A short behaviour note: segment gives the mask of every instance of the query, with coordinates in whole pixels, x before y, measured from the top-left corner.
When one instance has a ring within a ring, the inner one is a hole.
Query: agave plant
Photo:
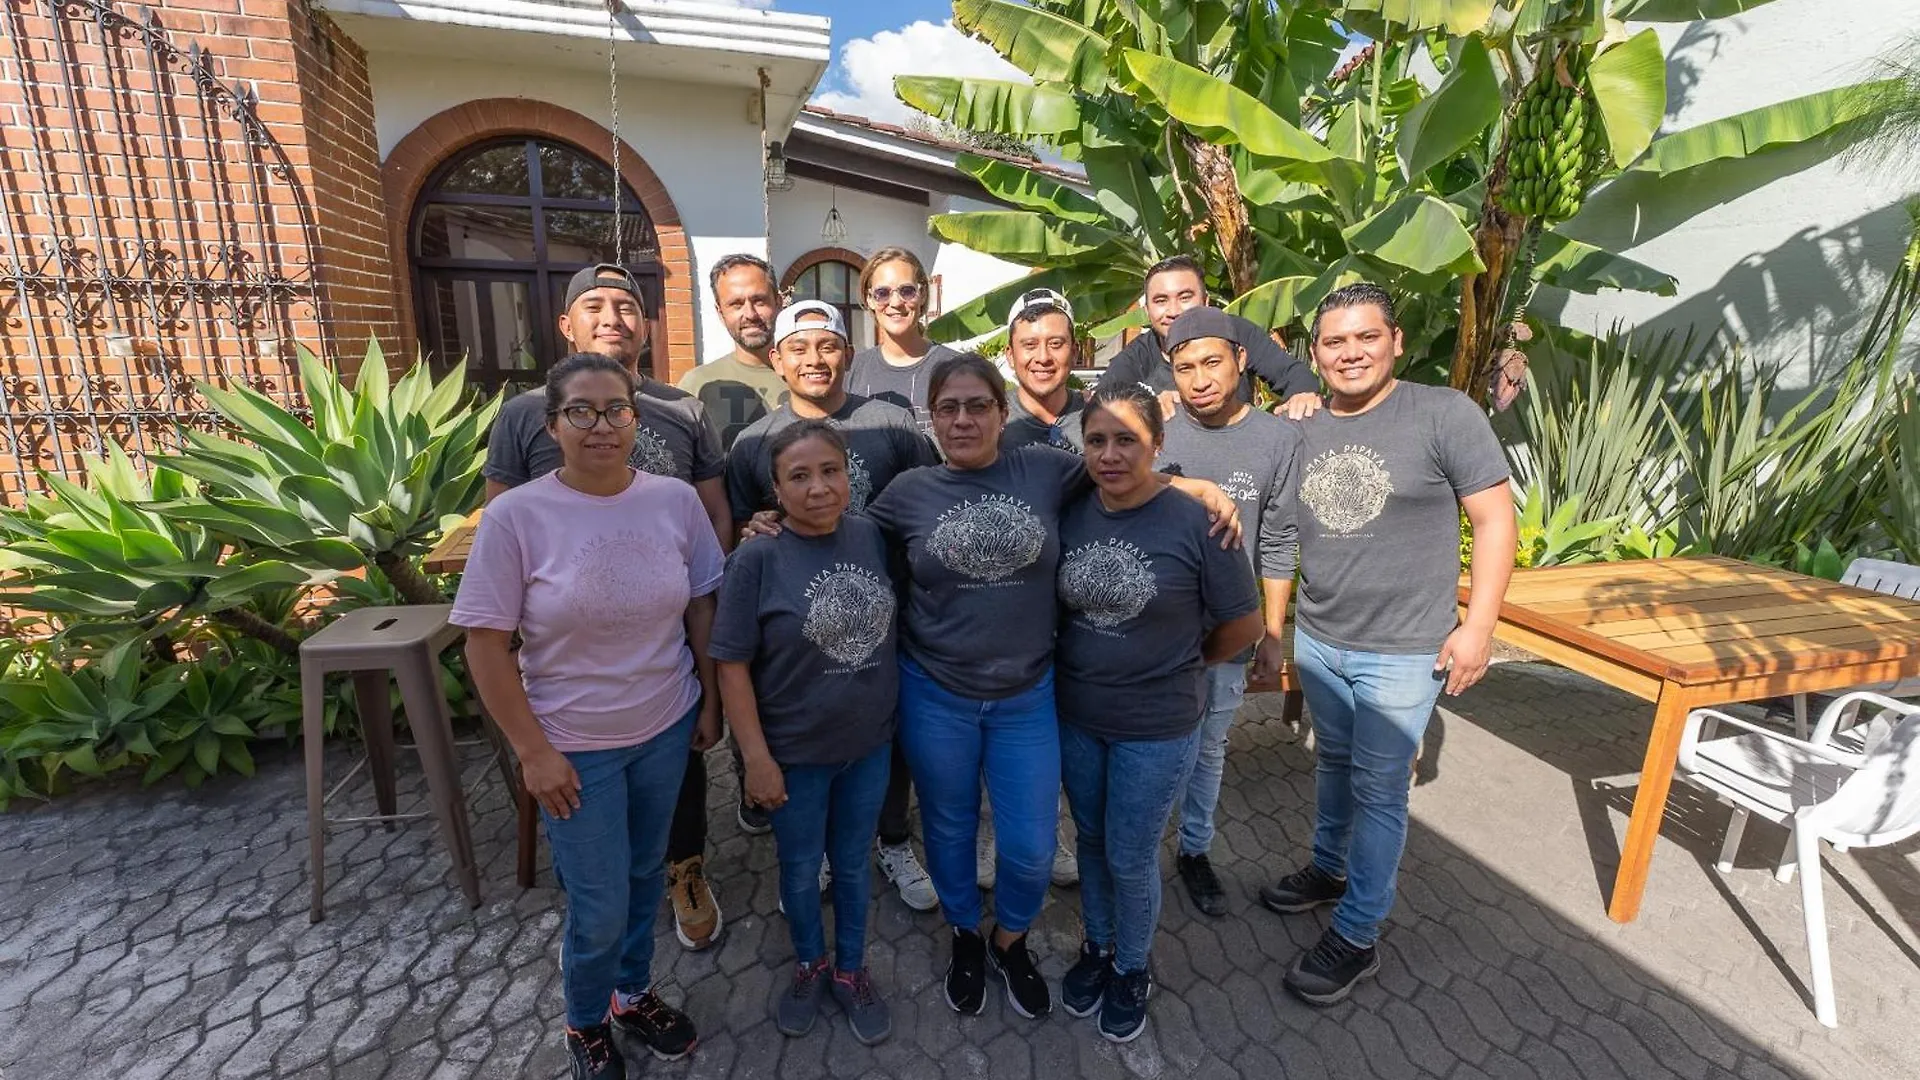
[[[160,463],[201,481],[200,497],[171,503],[162,509],[235,544],[277,547],[296,537],[344,541],[381,572],[407,603],[439,603],[445,596],[413,564],[447,525],[478,506],[483,488],[480,440],[499,408],[499,397],[471,409],[463,372],[458,368],[435,384],[422,361],[392,384],[378,342],[371,342],[350,391],[327,365],[302,348],[299,365],[302,389],[313,414],[311,425],[265,396],[246,388],[227,389],[199,383],[198,389],[228,423],[232,437],[185,430],[185,453],[159,458]]]
[[[174,660],[173,632],[205,615],[290,653],[298,646],[277,621],[266,620],[247,606],[266,589],[317,586],[362,563],[358,550],[340,541],[304,535],[274,537],[272,541],[232,549],[174,508],[197,497],[194,481],[162,465],[143,478],[119,447],[110,444],[106,456],[88,461],[86,486],[43,472],[49,495],[29,497],[21,510],[0,508],[0,536],[8,540],[0,571],[11,571],[0,604],[61,619],[69,638],[131,635],[151,642],[164,661]]]
[[[1872,98],[1855,87],[1826,91],[1656,138],[1668,104],[1664,54],[1653,29],[1627,34],[1624,21],[1683,21],[1739,13],[1764,0],[970,0],[954,0],[953,21],[1029,75],[1031,82],[905,75],[894,86],[905,103],[962,128],[1039,141],[1085,167],[1090,195],[1017,162],[962,155],[958,164],[1012,210],[937,215],[929,223],[935,236],[1042,272],[947,312],[934,333],[959,338],[992,331],[1015,292],[1044,283],[1070,294],[1097,336],[1135,323],[1140,269],[1165,255],[1197,251],[1208,266],[1211,290],[1238,313],[1272,328],[1293,329],[1331,289],[1361,276],[1381,282],[1405,299],[1409,352],[1450,368],[1453,385],[1480,394],[1504,332],[1537,282],[1588,292],[1607,287],[1673,293],[1670,276],[1578,239],[1560,227],[1598,184],[1627,172],[1658,186],[1689,183],[1697,166],[1860,130]],[[1333,71],[1350,29],[1375,41],[1364,63]]]

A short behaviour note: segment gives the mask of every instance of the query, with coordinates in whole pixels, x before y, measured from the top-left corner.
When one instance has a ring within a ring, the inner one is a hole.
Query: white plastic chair
[[[1730,804],[1734,809],[1716,869],[1728,872],[1750,813],[1791,828],[1793,858],[1775,870],[1780,881],[1788,880],[1796,863],[1802,874],[1802,898],[1817,1019],[1829,1028],[1837,1025],[1824,907],[1819,842],[1863,848],[1896,843],[1920,831],[1920,707],[1869,691],[1842,695],[1826,709],[1812,738],[1805,741],[1713,709],[1698,709],[1689,714],[1676,769],[1679,777]],[[1724,722],[1747,733],[1714,739],[1715,726]],[[1871,717],[1843,728],[1857,710],[1871,712]]]
[[[1870,558],[1857,558],[1849,565],[1842,578],[1841,583],[1900,598],[1913,600],[1920,599],[1920,565]],[[1882,684],[1858,689],[1873,689],[1897,698],[1920,696],[1920,677],[1893,684]],[[1796,694],[1793,700],[1796,737],[1806,738],[1809,713],[1809,699],[1807,694]]]

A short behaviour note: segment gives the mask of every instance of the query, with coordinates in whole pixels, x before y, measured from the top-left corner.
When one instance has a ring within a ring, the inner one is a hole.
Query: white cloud
[[[895,75],[936,75],[1030,81],[1025,74],[994,52],[991,47],[964,35],[949,22],[916,21],[903,27],[848,42],[842,47],[837,74],[847,89],[816,93],[812,103],[840,112],[861,115],[880,122],[903,123],[914,113],[894,96],[893,82]]]

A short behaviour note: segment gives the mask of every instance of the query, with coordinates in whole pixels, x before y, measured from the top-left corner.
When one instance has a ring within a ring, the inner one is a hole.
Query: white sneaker
[[[1051,879],[1054,886],[1065,887],[1076,886],[1080,880],[1080,872],[1076,855],[1072,847],[1063,842],[1057,841],[1051,872]]]
[[[992,889],[996,881],[996,851],[994,835],[989,826],[983,823],[977,837],[976,848],[976,878],[978,886],[983,889]]]
[[[896,887],[903,903],[914,911],[930,911],[938,905],[938,898],[929,876],[917,858],[910,841],[894,846],[877,844],[878,862],[888,881]]]

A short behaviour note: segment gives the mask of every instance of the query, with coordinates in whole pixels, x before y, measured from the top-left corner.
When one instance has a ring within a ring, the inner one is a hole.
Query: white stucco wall
[[[759,127],[749,121],[747,92],[724,87],[660,82],[624,75],[620,85],[620,126],[625,144],[639,152],[667,188],[687,233],[694,272],[693,290],[698,314],[696,355],[703,359],[726,352],[732,346],[707,294],[706,266],[732,251],[766,254],[766,211],[762,187]],[[520,96],[562,106],[604,123],[609,109],[606,74],[562,69],[452,61],[427,56],[378,51],[378,41],[366,42],[380,154],[383,160],[400,140],[430,117],[469,100]],[[587,147],[604,157],[608,147]]]
[[[769,238],[770,260],[781,274],[800,257],[822,246],[839,246],[866,255],[884,246],[902,246],[916,252],[931,273],[941,276],[942,309],[950,309],[1027,272],[1025,268],[956,245],[937,241],[927,232],[927,219],[931,214],[998,209],[989,203],[935,193],[929,205],[920,205],[796,178],[793,190],[769,195],[771,226]],[[837,205],[847,228],[847,238],[832,245],[821,238],[821,228],[830,207]]]
[[[1715,332],[1724,322],[1760,362],[1787,364],[1787,385],[1800,385],[1850,348],[1908,237],[1902,201],[1920,193],[1920,169],[1874,173],[1804,150],[1785,150],[1748,162],[1721,163],[1696,169],[1688,183],[1659,186],[1628,179],[1598,194],[1565,231],[1623,252],[1679,279],[1676,298],[1613,291],[1565,297],[1543,295],[1536,307],[1547,314],[1560,308],[1564,322],[1582,330],[1601,331],[1617,321],[1646,328]],[[1663,131],[1672,131],[1873,76],[1876,56],[1920,34],[1920,3],[1913,0],[1776,0],[1740,17],[1659,28],[1668,56],[1669,109]]]

